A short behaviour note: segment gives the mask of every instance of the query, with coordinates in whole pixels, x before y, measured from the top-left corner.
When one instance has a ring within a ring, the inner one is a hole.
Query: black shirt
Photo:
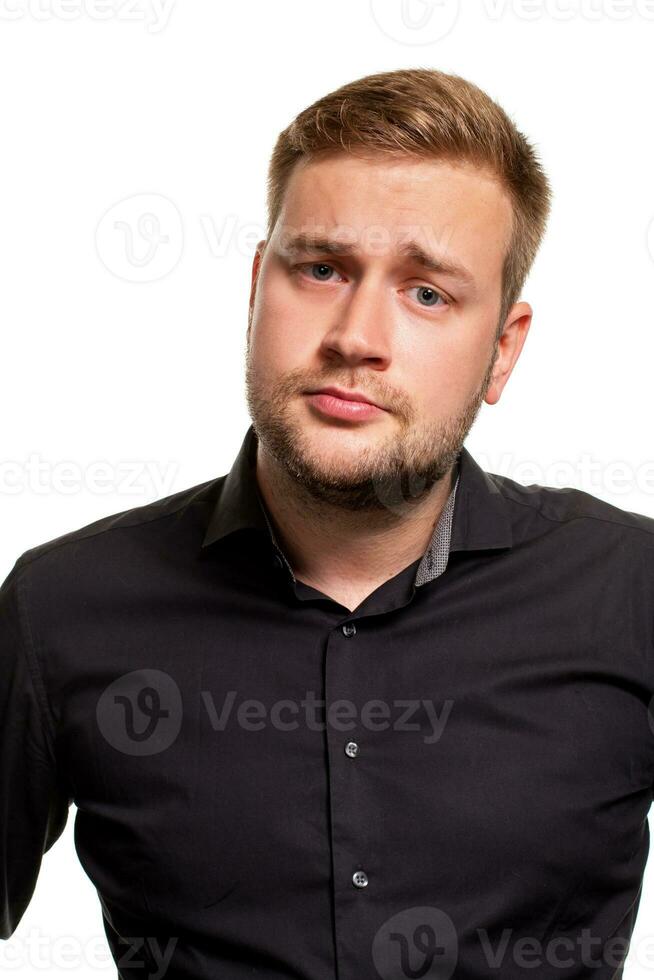
[[[12,935],[32,896],[43,854],[62,833],[71,800],[77,805],[74,846],[101,900],[104,927],[121,977],[229,980],[258,977],[322,980],[541,978],[620,978],[638,906],[649,843],[648,820],[654,777],[654,736],[649,708],[654,689],[654,519],[614,507],[580,490],[528,486],[483,471],[464,446],[460,454],[446,570],[417,586],[418,560],[373,591],[352,611],[293,577],[270,534],[251,466],[252,427],[230,474],[89,525],[22,553],[0,590],[0,937]]]

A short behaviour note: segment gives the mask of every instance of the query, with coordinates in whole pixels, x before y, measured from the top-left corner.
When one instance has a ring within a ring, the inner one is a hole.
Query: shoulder
[[[627,538],[634,543],[640,542],[647,547],[654,547],[654,518],[640,512],[630,511],[588,492],[574,487],[552,487],[534,483],[526,485],[506,476],[494,473],[486,473],[487,478],[504,500],[514,522],[526,532],[530,529],[544,531],[548,526],[582,533],[619,538]]]
[[[149,503],[108,515],[32,547],[20,554],[14,567],[16,574],[37,578],[42,574],[56,575],[63,572],[82,571],[86,568],[103,566],[106,572],[110,571],[108,561],[114,568],[121,558],[133,560],[146,557],[162,537],[176,535],[180,542],[184,540],[189,548],[200,547],[203,532],[225,477],[222,476],[179,491]]]

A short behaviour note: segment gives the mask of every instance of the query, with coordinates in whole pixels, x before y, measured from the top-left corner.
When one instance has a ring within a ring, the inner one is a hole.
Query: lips
[[[332,386],[313,390],[308,394],[327,394],[341,399],[347,401],[351,401],[369,404],[379,408],[384,408],[365,395],[364,393],[355,391],[348,389],[343,389]]]
[[[322,419],[336,420],[359,423],[373,420],[385,414],[385,410],[367,400],[363,393],[350,390],[329,388],[306,393],[307,401]]]

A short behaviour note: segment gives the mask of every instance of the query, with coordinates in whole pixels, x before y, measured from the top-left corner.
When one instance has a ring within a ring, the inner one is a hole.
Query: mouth
[[[385,408],[378,404],[361,392],[349,389],[340,388],[335,386],[329,386],[323,388],[310,390],[304,393],[310,395],[325,395],[345,401],[372,406],[381,410]]]
[[[339,389],[334,386],[310,391],[304,393],[313,409],[323,418],[350,422],[355,421],[366,421],[382,415],[386,410],[368,399],[363,393],[347,389]]]

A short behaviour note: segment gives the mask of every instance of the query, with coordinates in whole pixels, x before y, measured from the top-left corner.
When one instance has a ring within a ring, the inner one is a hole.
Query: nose
[[[381,369],[387,367],[391,357],[391,342],[394,318],[392,299],[389,292],[383,288],[378,277],[370,277],[356,282],[332,311],[329,323],[321,342],[322,351],[327,358],[353,365],[363,362]]]

